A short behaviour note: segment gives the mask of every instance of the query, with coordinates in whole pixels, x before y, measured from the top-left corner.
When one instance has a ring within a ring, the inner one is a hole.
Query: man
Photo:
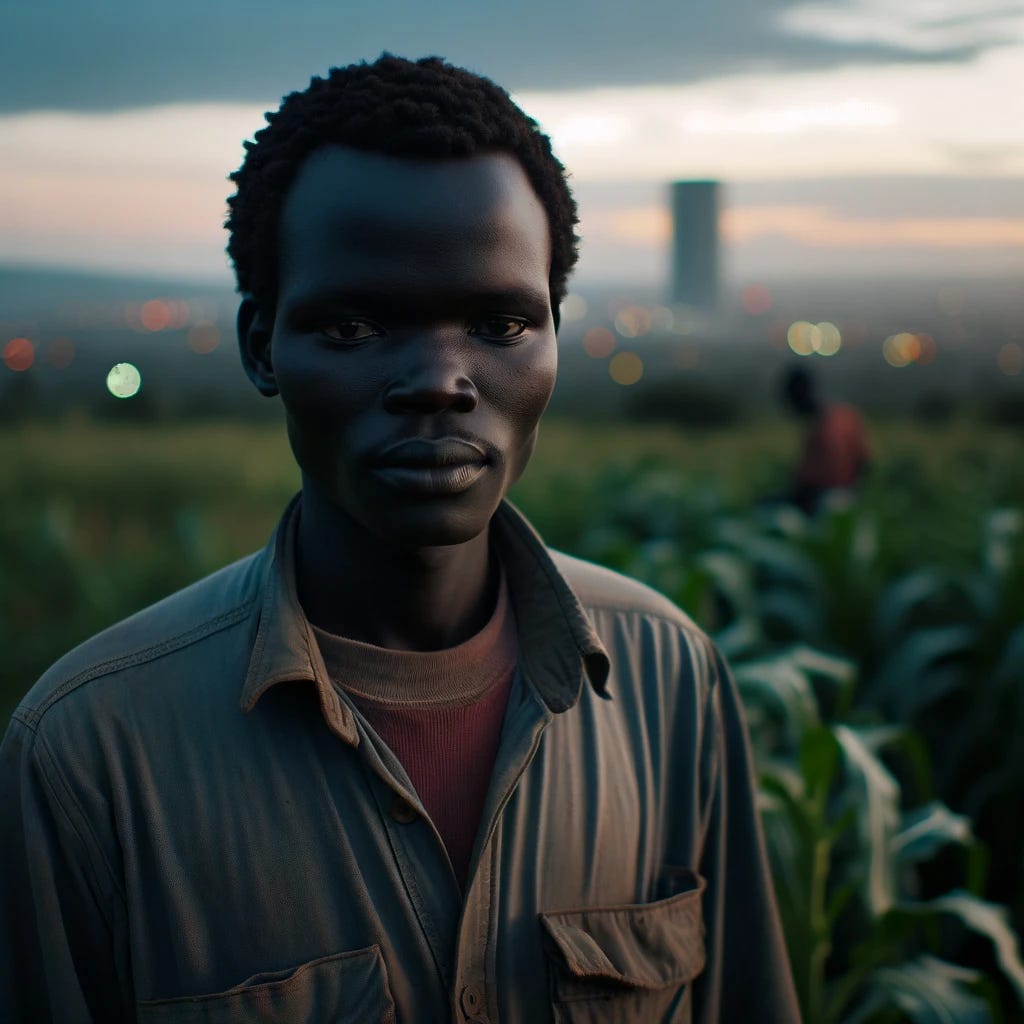
[[[248,148],[227,225],[240,288],[239,337],[245,370],[262,394],[280,396],[303,484],[267,549],[134,616],[67,655],[30,692],[15,714],[2,749],[5,1021],[505,1021],[787,1021],[797,1016],[756,818],[748,752],[732,680],[708,639],[666,599],[613,573],[549,551],[503,496],[526,466],[555,380],[557,311],[575,255],[575,205],[547,139],[495,84],[434,58],[414,63],[385,55],[374,64],[342,68],[288,98]]]
[[[862,479],[870,461],[870,450],[863,421],[857,411],[849,404],[824,401],[820,395],[813,374],[803,366],[790,369],[783,379],[782,396],[787,408],[806,423],[800,459],[794,471],[786,498],[811,516],[821,507],[822,501],[830,496],[848,496],[856,490]]]

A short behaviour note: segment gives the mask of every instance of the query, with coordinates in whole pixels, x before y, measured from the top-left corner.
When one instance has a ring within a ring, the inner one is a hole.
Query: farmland
[[[1024,1009],[1024,974],[1010,925],[1022,925],[1024,755],[1016,739],[1024,730],[1024,462],[1018,433],[954,417],[932,425],[882,419],[870,424],[875,458],[867,486],[855,503],[837,504],[812,521],[768,498],[782,488],[798,442],[795,426],[772,418],[728,430],[684,433],[670,427],[546,422],[534,462],[512,495],[550,544],[640,577],[666,593],[714,635],[733,665],[757,750],[763,813],[794,972],[808,1022],[1020,1019]],[[0,644],[0,706],[5,716],[48,663],[89,634],[263,544],[299,480],[278,424],[117,425],[71,419],[61,423],[20,423],[0,431]],[[948,1014],[926,1017],[919,1000]]]

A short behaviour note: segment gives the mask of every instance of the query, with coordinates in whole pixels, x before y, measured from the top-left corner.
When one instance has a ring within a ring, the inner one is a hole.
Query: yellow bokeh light
[[[590,356],[597,359],[606,358],[613,352],[616,346],[616,340],[610,329],[603,327],[595,327],[586,332],[583,338],[582,344],[585,352]]]
[[[821,333],[818,326],[807,321],[796,321],[788,328],[787,339],[790,348],[796,355],[808,356],[817,351],[821,343]]]
[[[883,346],[883,357],[889,365],[898,368],[904,367],[915,361],[921,356],[923,347],[921,340],[918,335],[908,332],[900,332],[885,339]]]
[[[131,363],[117,363],[108,373],[106,381],[108,389],[113,396],[122,399],[130,398],[137,394],[141,386],[141,375],[138,369]]]
[[[842,342],[841,333],[838,327],[833,323],[826,321],[817,324],[819,339],[816,351],[821,356],[832,356],[840,350]]]
[[[999,369],[1004,375],[1011,376],[1019,375],[1024,369],[1024,348],[1016,342],[1005,343],[1000,349],[997,358]]]
[[[219,329],[213,323],[199,323],[190,328],[186,335],[188,347],[197,354],[205,355],[217,348],[220,340]]]
[[[629,305],[620,310],[614,317],[615,329],[624,338],[634,338],[642,336],[649,332],[652,322],[651,312],[644,307],[636,305]]]
[[[561,303],[560,310],[560,317],[562,324],[576,322],[583,319],[587,315],[588,306],[585,300],[581,295],[574,293],[570,293],[565,296]]]
[[[620,385],[627,386],[633,385],[641,379],[644,369],[643,362],[636,353],[626,351],[619,353],[613,357],[609,365],[609,373],[613,381]]]

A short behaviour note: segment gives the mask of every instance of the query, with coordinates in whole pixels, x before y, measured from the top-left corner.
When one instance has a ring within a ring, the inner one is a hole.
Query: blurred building
[[[719,293],[719,181],[677,181],[671,185],[671,196],[673,224],[672,261],[672,298],[674,302],[686,304],[709,312],[717,308]]]

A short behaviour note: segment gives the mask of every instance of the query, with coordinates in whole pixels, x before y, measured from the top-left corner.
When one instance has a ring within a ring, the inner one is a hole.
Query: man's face
[[[557,357],[548,283],[550,244],[547,216],[519,163],[506,153],[439,161],[398,158],[332,146],[311,155],[286,196],[282,214],[280,279],[269,361],[286,411],[289,438],[307,490],[311,488],[360,528],[402,546],[421,547],[461,543],[482,533],[506,491],[527,465],[555,381]]]

